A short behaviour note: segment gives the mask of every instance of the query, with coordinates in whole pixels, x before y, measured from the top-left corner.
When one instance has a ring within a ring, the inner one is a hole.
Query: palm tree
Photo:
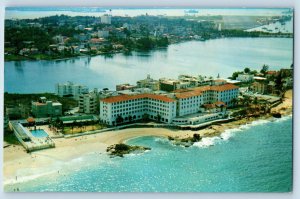
[[[122,123],[124,120],[122,116],[120,115],[118,115],[116,119],[116,124]]]
[[[130,114],[128,118],[129,122],[131,122],[133,118]]]
[[[144,115],[143,113],[143,119],[144,123],[146,120],[147,122],[149,118],[149,114],[145,113]]]
[[[233,98],[232,100],[231,98],[231,104],[232,102],[233,106],[236,106],[237,102],[238,104],[238,99],[237,98]]]
[[[158,123],[159,121],[160,123],[161,117],[158,113],[156,117]]]

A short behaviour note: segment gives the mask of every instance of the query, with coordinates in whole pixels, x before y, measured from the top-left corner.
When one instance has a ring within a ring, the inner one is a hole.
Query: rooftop
[[[112,103],[131,100],[137,99],[148,98],[155,99],[160,101],[169,102],[174,102],[175,100],[166,96],[161,95],[149,94],[140,94],[136,95],[122,95],[114,96],[103,99],[100,100],[107,103]]]

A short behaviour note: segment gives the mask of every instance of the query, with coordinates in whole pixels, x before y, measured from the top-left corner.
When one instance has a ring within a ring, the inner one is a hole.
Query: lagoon
[[[92,57],[80,57],[63,60],[52,61],[17,61],[5,62],[4,72],[4,91],[11,93],[33,93],[54,92],[54,85],[59,82],[73,81],[74,82],[87,85],[90,89],[97,88],[103,89],[104,88],[115,89],[115,84],[128,83],[135,84],[137,80],[143,79],[149,74],[156,79],[163,77],[173,78],[177,78],[179,74],[203,75],[217,77],[219,73],[221,77],[226,78],[231,75],[234,71],[243,70],[246,66],[252,69],[260,70],[263,64],[268,64],[271,70],[278,70],[281,68],[289,68],[293,61],[293,38],[223,38],[205,41],[191,41],[169,45],[169,48],[155,50],[148,52],[134,52],[130,55],[125,55],[121,53],[108,56],[100,55]]]

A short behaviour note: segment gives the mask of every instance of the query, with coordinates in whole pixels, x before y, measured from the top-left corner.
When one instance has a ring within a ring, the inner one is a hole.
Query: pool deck
[[[43,137],[36,137],[32,135],[32,134],[27,128],[23,127],[21,123],[15,121],[11,121],[9,125],[12,130],[13,130],[15,135],[19,141],[26,150],[28,152],[49,148],[51,148],[55,147],[55,143],[53,141],[50,137],[51,136]]]

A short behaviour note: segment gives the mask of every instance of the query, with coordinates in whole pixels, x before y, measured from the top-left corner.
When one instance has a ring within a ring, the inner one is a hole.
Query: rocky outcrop
[[[106,151],[107,151],[110,156],[113,157],[119,156],[120,157],[124,157],[125,154],[128,154],[134,152],[143,152],[147,150],[151,150],[152,149],[148,147],[138,146],[133,146],[121,143],[122,144],[117,144],[109,146]]]

